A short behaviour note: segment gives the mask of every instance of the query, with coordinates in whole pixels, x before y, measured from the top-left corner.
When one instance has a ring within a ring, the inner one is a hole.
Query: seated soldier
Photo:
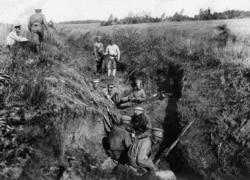
[[[110,83],[112,84],[108,84],[107,86],[108,87],[103,90],[103,91],[108,100],[109,100],[114,104],[116,105],[119,101],[119,96],[118,89],[114,87],[114,84]]]
[[[28,40],[27,38],[20,36],[21,30],[21,26],[20,22],[15,22],[13,25],[14,28],[13,31],[11,31],[8,35],[6,39],[6,47],[9,49],[11,49],[16,42],[27,42]]]
[[[93,82],[93,88],[96,90],[100,89],[99,88],[99,84],[100,80],[98,79],[94,79]]]
[[[139,107],[135,107],[134,110],[134,114],[130,117],[131,116],[126,116],[126,118],[131,118],[131,126],[130,130],[129,128],[126,129],[130,132],[135,133],[136,139],[139,139],[147,137],[151,135],[152,123],[150,117],[145,113],[143,108]]]
[[[108,143],[111,151],[111,155],[112,159],[124,164],[126,162],[127,158],[127,151],[130,145],[132,144],[131,137],[128,131],[126,131],[126,128],[130,125],[131,121],[131,119],[123,116],[121,119],[121,125],[119,126],[115,126],[110,133],[108,139]]]
[[[145,92],[142,88],[142,81],[140,80],[136,80],[136,86],[133,92],[129,96],[125,97],[124,97],[121,99],[119,107],[122,108],[130,107],[134,105],[134,104],[138,104],[145,101],[146,100],[146,96]]]
[[[151,155],[152,145],[155,145],[161,142],[163,138],[164,132],[162,129],[158,128],[153,128],[152,131],[152,136],[147,137],[139,140],[133,143],[130,147],[128,151],[128,157],[129,165],[136,169],[137,173],[145,173],[149,171],[156,171],[156,177],[157,176],[161,177],[162,179],[171,180],[176,180],[176,178],[173,172],[169,170],[163,171],[157,171],[158,170],[158,169],[153,162],[152,159]]]

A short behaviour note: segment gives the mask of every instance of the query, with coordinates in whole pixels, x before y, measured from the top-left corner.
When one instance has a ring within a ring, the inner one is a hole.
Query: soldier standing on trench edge
[[[94,54],[96,62],[96,71],[97,75],[102,74],[103,72],[103,67],[102,69],[104,57],[104,47],[102,42],[101,41],[101,36],[97,36],[96,38],[96,42],[94,44]]]
[[[44,30],[48,31],[47,30],[48,28],[48,24],[46,19],[44,15],[41,13],[42,9],[38,8],[34,10],[36,13],[30,16],[28,24],[28,28],[31,33],[31,42],[36,46],[37,52],[38,53],[40,54],[43,46],[44,36]]]
[[[108,77],[110,77],[111,75],[111,71],[114,78],[116,74],[117,64],[117,62],[121,61],[120,60],[120,52],[119,48],[114,42],[114,38],[111,38],[110,40],[110,44],[108,45],[104,54],[104,55],[108,55],[108,61],[107,65],[108,73]],[[110,70],[114,70],[112,71]]]

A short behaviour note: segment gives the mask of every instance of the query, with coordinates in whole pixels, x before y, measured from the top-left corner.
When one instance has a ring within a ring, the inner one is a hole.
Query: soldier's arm
[[[132,141],[129,133],[126,133],[126,136],[124,141],[126,149],[127,148],[129,148],[129,147],[132,143]]]
[[[118,45],[116,50],[117,52],[117,60],[120,61],[120,51]]]
[[[109,55],[110,54],[109,51],[109,46],[107,46],[106,51],[105,50],[104,55]]]
[[[141,92],[139,99],[138,98],[139,102],[144,102],[146,99],[146,95],[144,90],[142,88],[141,90],[140,94]]]
[[[42,16],[43,18],[43,23],[45,27],[46,31],[48,28],[48,24],[46,19],[44,15]]]
[[[30,16],[28,23],[28,28],[31,33],[31,18]]]
[[[138,165],[144,168],[150,169],[153,170],[157,170],[157,169],[154,164],[151,158],[152,157],[149,157],[151,150],[151,142],[149,141],[145,141],[142,146],[138,153],[137,161]]]
[[[20,36],[16,35],[18,34],[12,33],[10,36],[10,38],[16,41],[17,42],[27,41],[27,38]]]
[[[94,53],[96,60],[98,58],[97,55],[97,50],[96,43],[94,43]]]

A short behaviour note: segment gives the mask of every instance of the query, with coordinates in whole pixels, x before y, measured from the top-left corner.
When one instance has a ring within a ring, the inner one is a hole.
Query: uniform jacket
[[[17,42],[28,41],[28,39],[24,37],[18,35],[16,31],[14,29],[13,31],[9,33],[6,39],[6,46],[10,46],[10,47],[14,45],[16,41]]]
[[[138,90],[133,91],[132,95],[131,93],[131,97],[135,99],[135,100],[139,100],[137,101],[142,102],[146,100],[146,95],[144,90],[142,89]]]
[[[133,115],[132,117],[131,124],[132,122],[132,127],[135,131],[137,135],[138,138],[144,138],[150,136],[152,132],[151,133],[152,126],[152,122],[150,118],[147,114],[143,113],[143,114],[136,116],[138,115]]]
[[[99,42],[95,42],[94,45],[94,54],[96,58],[98,54],[99,53],[104,53],[104,50],[103,43]]]
[[[45,17],[42,13],[38,13],[31,15],[29,19],[28,26],[28,27],[31,32],[31,26],[36,23],[43,24],[45,27],[45,29],[48,29],[48,25],[47,21]]]
[[[132,162],[131,165],[136,167],[133,168],[143,167],[141,168],[149,169],[153,170],[156,169],[150,156],[151,152],[151,148],[152,144],[151,140],[148,136],[148,138],[141,139],[134,142],[130,147],[128,153],[129,162]]]
[[[130,135],[125,129],[125,127],[121,127],[115,126],[113,130],[111,132],[108,138],[109,146],[110,144],[110,149],[113,151],[123,151],[127,149],[132,143]]]
[[[120,52],[119,47],[115,44],[111,45],[109,45],[107,46],[105,54],[110,55],[110,59],[114,59],[115,57],[113,56],[117,56],[117,59],[119,62],[120,58]]]

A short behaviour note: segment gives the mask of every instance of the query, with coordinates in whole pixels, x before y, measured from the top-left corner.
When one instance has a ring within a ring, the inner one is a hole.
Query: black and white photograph
[[[0,180],[250,180],[250,0],[0,0]]]

